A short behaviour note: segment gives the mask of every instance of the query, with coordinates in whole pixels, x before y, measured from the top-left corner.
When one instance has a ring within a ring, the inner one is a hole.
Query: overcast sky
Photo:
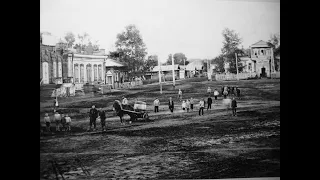
[[[268,40],[271,34],[280,33],[280,0],[214,0],[40,0],[40,31],[47,31],[59,38],[63,38],[64,34],[69,31],[73,32],[75,35],[86,32],[95,40],[99,40],[100,48],[105,48],[107,52],[114,49],[117,34],[123,31],[128,24],[135,24],[140,31],[147,48],[148,55],[157,54],[162,62],[166,61],[168,54],[181,52],[185,54],[188,59],[195,58],[212,58],[216,56],[221,52],[222,42],[222,30],[227,27],[238,32],[243,41],[242,45],[247,48],[252,44],[260,40]]]

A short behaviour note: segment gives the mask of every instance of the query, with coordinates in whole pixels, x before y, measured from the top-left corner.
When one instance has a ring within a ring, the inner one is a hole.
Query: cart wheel
[[[149,118],[148,113],[144,113],[143,116],[143,117],[145,120],[149,120]]]

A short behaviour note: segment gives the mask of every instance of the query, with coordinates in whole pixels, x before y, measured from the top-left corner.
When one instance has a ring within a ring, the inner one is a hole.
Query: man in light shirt
[[[199,105],[201,107],[199,108],[199,116],[201,116],[201,114],[203,115],[203,109],[204,109],[204,99],[203,98],[200,100]],[[202,112],[202,113],[201,113]]]
[[[128,104],[128,100],[124,97],[123,96],[122,105],[123,109],[127,109],[126,108]]]
[[[155,114],[157,112],[159,112],[159,107],[160,103],[158,98],[157,97],[154,101],[154,110]]]

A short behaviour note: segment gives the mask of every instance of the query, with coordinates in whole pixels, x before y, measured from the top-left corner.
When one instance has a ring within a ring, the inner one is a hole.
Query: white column
[[[83,63],[84,67],[84,83],[87,82],[87,66],[86,68],[87,64],[88,63]]]
[[[94,79],[94,64],[92,64],[91,67],[91,80],[93,83]]]

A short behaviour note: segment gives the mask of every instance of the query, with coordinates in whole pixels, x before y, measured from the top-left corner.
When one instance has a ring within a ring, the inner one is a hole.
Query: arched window
[[[57,65],[55,61],[53,63],[53,77],[56,78],[57,76]]]
[[[97,65],[95,63],[94,68],[94,81],[97,81],[97,73],[98,75]]]
[[[98,65],[98,80],[101,81],[102,81],[102,66],[100,65]]]
[[[80,65],[76,64],[74,66],[74,76],[75,82],[80,82],[79,75],[79,66]]]
[[[83,83],[84,83],[84,66],[82,63],[80,66],[80,82]]]
[[[86,68],[87,76],[87,82],[92,82],[92,71],[91,64],[88,64]]]

